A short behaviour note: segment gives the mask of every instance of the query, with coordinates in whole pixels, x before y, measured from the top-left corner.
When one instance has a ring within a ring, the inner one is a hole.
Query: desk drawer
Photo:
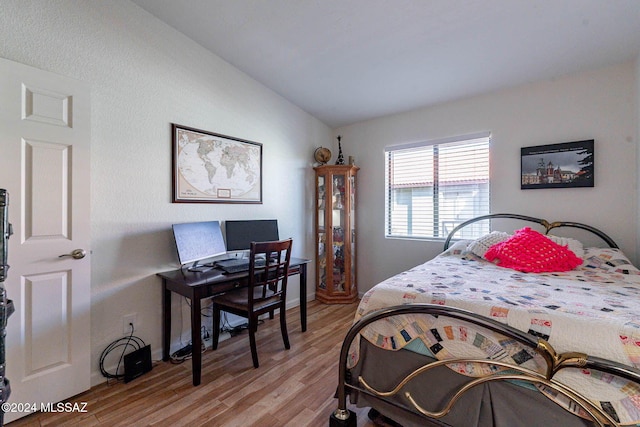
[[[291,275],[300,274],[301,270],[301,266],[297,265],[296,266],[290,267],[289,266],[288,275]]]
[[[224,282],[210,286],[206,287],[206,294],[202,297],[212,296],[220,294],[234,289],[248,286],[248,278],[239,278],[241,279],[232,280],[228,282]]]

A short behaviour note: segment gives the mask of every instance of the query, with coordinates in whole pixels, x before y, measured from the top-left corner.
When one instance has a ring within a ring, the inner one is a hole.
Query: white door
[[[14,301],[16,311],[8,320],[6,340],[6,374],[11,386],[10,403],[55,403],[84,391],[90,387],[90,202],[89,197],[90,91],[86,85],[75,80],[0,58],[0,186],[9,192],[9,217],[14,233],[9,240],[8,262],[9,266],[5,283],[7,298]],[[77,259],[63,255],[72,253],[76,248],[86,251],[86,256]],[[4,418],[7,422],[28,414],[24,413],[7,413]]]

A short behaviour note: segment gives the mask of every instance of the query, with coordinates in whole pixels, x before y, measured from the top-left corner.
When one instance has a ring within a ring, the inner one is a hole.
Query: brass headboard
[[[459,230],[475,222],[500,218],[514,219],[532,222],[542,225],[545,229],[545,234],[548,234],[549,231],[555,228],[566,227],[579,228],[590,232],[598,236],[612,248],[618,248],[618,246],[612,238],[600,230],[591,226],[585,224],[574,222],[567,222],[563,221],[549,222],[547,220],[518,214],[502,213],[497,213],[476,217],[468,220],[455,227],[449,234],[444,244],[444,250],[448,249],[452,239]]]

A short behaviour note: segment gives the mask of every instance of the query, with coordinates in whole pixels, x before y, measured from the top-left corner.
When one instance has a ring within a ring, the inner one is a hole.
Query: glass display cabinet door
[[[355,175],[351,175],[349,178],[349,212],[349,221],[350,229],[349,227],[350,241],[350,279],[351,287],[350,292],[356,294],[357,294],[356,281],[356,266],[355,262],[356,258],[356,229],[355,224],[356,220],[355,215]]]
[[[354,166],[337,165],[333,166],[325,165],[316,167],[316,213],[317,265],[316,300],[327,303],[350,303],[357,300],[355,249],[355,175],[358,169]]]
[[[326,194],[325,175],[317,175],[317,215],[316,219],[317,223],[316,231],[317,235],[317,284],[318,288],[326,290],[327,288],[327,280],[326,249],[326,230],[325,226],[326,204]]]
[[[333,175],[333,183],[332,187],[333,191],[332,208],[332,268],[333,272],[332,281],[334,292],[344,292],[346,280],[345,255],[345,231],[344,227],[345,223],[345,193],[346,177],[343,175]]]

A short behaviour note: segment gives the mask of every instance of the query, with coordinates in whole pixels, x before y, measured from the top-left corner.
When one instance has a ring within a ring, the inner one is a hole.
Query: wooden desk
[[[171,327],[171,291],[191,299],[191,325],[192,359],[193,386],[200,385],[202,357],[200,349],[202,344],[201,329],[201,299],[217,295],[232,289],[248,285],[248,271],[231,274],[225,274],[219,269],[213,269],[203,273],[190,272],[185,269],[179,269],[156,274],[162,279],[163,287],[163,360],[167,361],[170,357]],[[290,261],[289,276],[300,274],[300,316],[302,332],[306,331],[307,299],[307,265],[311,260],[291,257]]]

